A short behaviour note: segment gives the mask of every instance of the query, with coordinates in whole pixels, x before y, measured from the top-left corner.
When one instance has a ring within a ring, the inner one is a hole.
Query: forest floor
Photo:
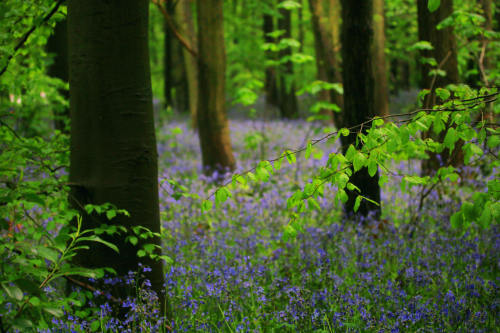
[[[173,261],[167,272],[167,292],[175,307],[175,327],[180,331],[276,332],[399,331],[496,331],[499,326],[499,296],[500,230],[496,226],[486,234],[473,228],[468,233],[450,229],[449,216],[459,208],[460,202],[477,190],[484,190],[487,178],[464,180],[460,187],[450,187],[445,192],[433,191],[419,211],[419,193],[415,187],[413,191],[402,191],[399,185],[401,177],[406,174],[418,174],[418,163],[402,163],[394,166],[392,174],[382,188],[382,221],[368,230],[342,218],[340,206],[334,200],[335,188],[329,187],[319,202],[321,209],[308,211],[301,216],[303,228],[294,239],[285,244],[280,241],[284,227],[288,223],[287,198],[308,181],[316,170],[326,162],[329,153],[339,149],[338,143],[330,142],[321,145],[322,154],[306,160],[303,155],[297,157],[297,164],[285,166],[267,182],[235,190],[231,199],[210,213],[202,212],[194,199],[187,196],[174,198],[178,185],[186,186],[187,192],[205,198],[216,189],[201,172],[199,142],[195,132],[188,128],[185,121],[171,121],[161,129],[159,137],[162,223],[164,228],[164,249]],[[230,131],[238,172],[251,168],[261,160],[277,157],[283,150],[303,147],[309,139],[317,137],[330,129],[302,121],[260,120],[244,120],[237,116],[230,119]],[[167,180],[175,180],[178,184],[173,185]]]

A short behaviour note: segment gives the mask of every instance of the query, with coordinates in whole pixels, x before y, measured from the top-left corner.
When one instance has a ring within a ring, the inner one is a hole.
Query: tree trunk
[[[372,66],[373,52],[372,44],[373,40],[373,9],[371,0],[356,1],[348,0],[342,0],[342,22],[341,36],[343,65],[344,101],[343,126],[350,127],[359,124],[376,115],[374,105],[374,82]],[[369,176],[367,168],[364,168],[353,174],[350,181],[360,189],[362,195],[380,203],[380,188],[378,182],[378,171],[373,178]],[[372,211],[376,218],[380,215],[380,208],[363,199],[358,214],[367,217]],[[355,145],[357,132],[342,138],[342,147],[344,154],[350,145]],[[348,214],[353,211],[355,200],[357,193],[349,191],[345,209]]]
[[[329,29],[329,21],[323,6],[323,0],[309,0],[309,4],[312,17],[312,22],[315,44],[316,59],[317,77],[319,80],[332,83],[341,82],[341,75],[334,44],[334,38],[332,32],[333,29]],[[342,107],[342,95],[339,94],[332,90],[321,90],[319,97],[321,100],[336,104],[337,106]],[[342,127],[341,122],[341,114],[324,109],[321,113],[328,116],[328,118],[333,120],[338,129]],[[332,5],[339,6],[338,2]],[[339,17],[337,17],[337,22],[339,21]]]
[[[164,65],[163,69],[164,77],[164,92],[165,106],[173,106],[172,92],[173,88],[172,69],[172,39],[175,38],[172,33],[168,24],[165,19],[163,28],[164,30]],[[172,2],[167,2],[167,11],[170,15],[170,3]]]
[[[276,67],[272,66],[268,66],[265,70],[265,80],[264,87],[266,95],[266,103],[270,105],[277,106],[279,105],[278,93],[276,71]],[[275,43],[275,39],[267,34],[274,32],[273,16],[269,14],[263,14],[263,27],[264,39],[265,43]],[[274,58],[273,52],[266,51],[266,55],[267,59]]]
[[[373,65],[375,85],[375,113],[381,117],[389,115],[389,98],[385,50],[385,23],[384,4],[384,0],[374,0],[374,14],[373,23],[374,31],[373,54]]]
[[[293,78],[293,62],[288,61],[280,67],[278,75],[279,103],[281,117],[287,119],[293,119],[298,118],[298,106],[297,97],[295,93],[295,84]],[[279,11],[280,15],[278,22],[278,29],[286,31],[284,33],[280,38],[291,38],[291,11],[286,9],[282,8]],[[280,58],[292,55],[292,50],[288,47],[280,52]]]
[[[50,76],[58,78],[64,82],[68,82],[69,78],[68,71],[68,47],[67,24],[66,18],[64,20],[57,22],[53,33],[47,41],[47,51],[50,53],[54,53],[53,64],[49,67],[48,72]],[[55,105],[54,108],[56,110],[54,114],[54,125],[57,130],[67,133],[66,123],[69,119],[69,108],[63,105]],[[60,92],[63,97],[67,100],[69,100],[69,91],[65,90]]]
[[[235,161],[232,151],[229,133],[229,129],[225,106],[225,72],[226,60],[224,40],[223,13],[223,0],[198,0],[197,5],[198,35],[198,73],[199,85],[198,114],[199,134],[204,171],[209,176],[215,171],[222,173],[228,169],[233,170],[235,166]]]
[[[148,43],[148,1],[126,0],[104,2],[100,0],[69,0],[68,7],[71,137],[71,148],[69,181],[71,188],[69,201],[83,215],[83,229],[95,228],[103,223],[125,226],[129,230],[136,226],[142,226],[156,233],[160,233],[158,190],[157,154],[152,105]],[[151,272],[142,273],[150,280],[153,289],[159,296],[161,309],[164,305],[163,270],[161,261],[151,260],[148,256],[138,259],[137,252],[146,242],[161,245],[158,237],[145,241],[141,239],[136,247],[125,241],[125,234],[105,237],[120,248],[119,254],[97,243],[89,243],[90,250],[79,252],[74,261],[86,267],[112,267],[122,277],[130,271],[137,271],[139,262],[152,268]],[[83,209],[83,205],[111,203],[119,208],[127,210],[131,217],[119,215],[109,221],[101,215],[87,215]],[[112,291],[113,296],[123,298],[137,295],[134,287],[128,289],[123,286],[116,286]]]
[[[183,47],[165,19],[164,27],[165,31],[165,61],[164,66],[165,80],[165,99],[169,98],[169,105],[173,106],[178,112],[185,112],[189,110],[189,103],[188,84],[185,64]],[[171,1],[166,1],[166,9],[168,14],[178,29],[179,23],[183,21],[179,16],[179,11],[178,7],[181,7],[180,1],[175,2]]]
[[[188,95],[189,102],[188,102],[191,120],[191,125],[193,129],[197,129],[197,118],[198,96],[198,76],[197,59],[186,48],[182,48],[185,71],[187,81]],[[180,28],[182,33],[190,43],[190,45],[196,45],[196,30],[194,24],[191,7],[191,0],[180,0],[176,8],[176,15],[179,19]]]
[[[432,67],[427,64],[421,66],[421,88],[430,89],[431,93],[427,95],[424,101],[424,108],[431,108],[438,103],[435,92],[436,88],[444,87],[450,84],[459,83],[459,77],[457,55],[457,48],[455,36],[452,27],[438,30],[436,26],[453,12],[453,0],[441,0],[440,7],[435,11],[431,13],[427,8],[428,0],[417,0],[419,40],[431,42],[434,50],[425,50],[420,54],[424,57],[431,57],[435,59],[438,65],[438,68],[446,72],[446,76],[431,76],[429,73]],[[463,156],[461,148],[463,141],[458,141],[451,155],[447,148],[442,152],[440,157],[435,153],[430,153],[430,158],[422,162],[422,174],[429,175],[440,167],[440,158],[444,164],[449,165],[458,166],[463,165]],[[447,131],[442,131],[438,137],[432,136],[430,132],[424,133],[424,138],[428,138],[433,137],[434,140],[442,142]]]

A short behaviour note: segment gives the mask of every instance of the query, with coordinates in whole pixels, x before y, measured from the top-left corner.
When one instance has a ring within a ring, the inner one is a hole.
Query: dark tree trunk
[[[104,2],[100,0],[69,0],[68,6],[71,136],[71,148],[69,181],[71,188],[69,202],[82,213],[84,229],[97,227],[104,222],[128,227],[142,226],[156,233],[160,233],[158,190],[157,154],[152,105],[148,43],[148,0],[116,0]],[[115,269],[119,275],[125,275],[130,271],[137,271],[139,262],[152,268],[151,272],[144,273],[160,298],[160,307],[164,307],[163,269],[161,261],[151,260],[148,256],[138,259],[137,252],[145,242],[161,245],[158,237],[145,241],[141,239],[136,247],[125,241],[125,234],[106,237],[120,248],[119,254],[97,243],[89,243],[90,250],[79,252],[74,261],[86,267],[110,267]],[[101,215],[87,215],[82,208],[87,204],[102,204],[108,202],[128,211],[131,217],[120,215],[109,221]],[[123,298],[134,295],[137,291],[120,286],[112,290],[113,296]]]
[[[199,85],[198,114],[199,134],[204,172],[210,175],[215,171],[222,173],[228,169],[233,170],[235,166],[235,161],[232,151],[229,133],[229,129],[225,106],[225,72],[226,60],[224,40],[223,11],[223,0],[198,0],[197,5],[198,35],[198,73]]]
[[[323,0],[309,0],[309,4],[312,17],[312,24],[314,35],[316,58],[317,78],[322,81],[333,83],[341,82],[341,74],[334,45],[334,37],[332,31],[329,27],[327,18],[328,14],[324,12]],[[324,90],[320,92],[319,99],[335,104],[342,108],[342,96],[333,90]],[[321,110],[321,114],[329,116],[338,128],[342,127],[341,118],[341,113],[333,113],[329,110]],[[340,6],[338,2],[329,4],[332,5]],[[340,16],[335,19],[340,21]]]
[[[69,79],[68,70],[68,46],[67,25],[66,18],[64,20],[57,22],[53,33],[48,40],[47,45],[47,51],[54,54],[53,63],[48,69],[48,73],[50,76],[58,78],[67,83]],[[58,105],[53,107],[56,109],[54,116],[54,124],[55,128],[63,132],[67,133],[66,123],[69,119],[69,108],[63,105]],[[67,100],[69,100],[69,91],[65,90],[60,93]]]
[[[266,103],[275,106],[279,105],[278,93],[276,73],[276,68],[273,66],[267,66],[265,72],[265,80],[264,87],[266,94]],[[264,39],[265,43],[275,43],[275,39],[267,34],[274,32],[273,16],[269,14],[263,14],[263,25]],[[273,52],[266,52],[266,57],[269,59],[274,58]]]
[[[432,67],[426,64],[421,66],[421,88],[430,89],[431,93],[427,95],[424,101],[424,108],[431,108],[439,102],[435,93],[436,88],[444,87],[450,84],[454,84],[459,82],[459,77],[457,57],[457,48],[455,36],[452,27],[438,30],[437,25],[446,18],[453,13],[453,0],[441,0],[440,7],[435,11],[431,13],[428,9],[428,0],[417,0],[419,40],[430,42],[434,48],[431,50],[422,51],[422,56],[427,57],[433,57],[438,64],[438,68],[446,72],[446,76],[431,76],[429,73]],[[458,141],[451,155],[447,148],[440,154],[443,164],[457,166],[463,165],[463,155],[461,149],[462,141]],[[429,153],[430,158],[422,162],[422,173],[428,175],[439,168],[440,164],[439,159],[436,153]],[[434,140],[442,142],[447,131],[442,131],[439,136],[433,136],[430,132],[424,133],[424,138],[428,138],[433,137]]]
[[[373,8],[371,0],[354,1],[350,0],[342,0],[342,23],[341,35],[343,66],[344,100],[343,127],[350,127],[359,124],[376,115],[374,107],[374,82],[372,66],[373,50],[371,46],[373,41]],[[378,182],[378,172],[371,178],[367,169],[363,168],[351,177],[351,182],[360,188],[362,195],[380,203],[380,188]],[[363,199],[358,213],[363,216],[367,216],[372,211],[377,218],[380,214],[380,207],[374,205]],[[350,145],[355,145],[356,133],[352,133],[348,136],[342,138],[342,147],[344,154]],[[353,211],[354,204],[357,192],[348,192],[349,197],[344,209],[348,214]]]
[[[279,107],[282,118],[289,119],[293,119],[298,118],[298,106],[297,97],[295,93],[295,84],[293,80],[293,62],[288,61],[280,67],[278,76],[279,94]],[[286,31],[280,38],[291,38],[291,12],[281,7],[280,12],[280,17],[278,20],[278,29]],[[292,51],[289,47],[279,53],[281,58],[292,55]]]
[[[389,115],[389,98],[385,50],[385,23],[384,0],[374,0],[374,20],[373,24],[374,28],[373,57],[373,66],[375,83],[375,113],[381,117]]]

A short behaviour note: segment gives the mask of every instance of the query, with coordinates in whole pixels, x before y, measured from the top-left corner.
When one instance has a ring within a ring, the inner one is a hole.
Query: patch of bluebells
[[[128,312],[123,321],[110,317],[110,308],[105,306],[99,309],[105,324],[104,330],[115,332],[163,332],[167,323],[176,332],[208,332],[231,331],[235,332],[284,331],[370,331],[377,332],[430,331],[466,331],[489,332],[498,330],[500,314],[500,229],[495,225],[487,232],[470,231],[465,233],[450,229],[449,217],[458,207],[461,199],[472,193],[470,189],[485,190],[485,180],[470,180],[468,185],[450,192],[432,191],[415,221],[410,214],[418,204],[417,195],[400,191],[398,176],[390,178],[383,188],[383,217],[387,222],[381,233],[372,233],[356,224],[341,218],[340,208],[333,200],[335,187],[328,187],[319,202],[322,210],[305,212],[302,216],[304,230],[293,240],[285,244],[280,241],[284,225],[288,222],[286,199],[298,186],[302,186],[314,171],[326,162],[326,153],[322,158],[305,160],[300,156],[298,165],[288,166],[266,183],[234,191],[232,199],[215,211],[202,213],[194,199],[183,197],[176,200],[172,195],[175,189],[165,181],[160,191],[165,254],[172,258],[173,263],[165,268],[165,289],[173,310],[173,322],[167,322],[158,311],[156,295],[148,290],[147,282],[139,286],[137,298],[128,298],[122,305]],[[201,175],[200,152],[196,135],[182,123],[173,122],[161,131],[170,133],[172,128],[180,127],[183,132],[160,143],[161,179],[174,179],[201,197],[206,197],[212,178]],[[268,139],[263,150],[268,158],[276,156],[285,148],[300,148],[308,131],[302,122],[236,120],[231,122],[232,141],[240,172],[257,164],[259,154],[245,151],[244,138],[251,131],[263,128]],[[71,329],[81,331],[90,327],[90,321],[68,314],[66,319],[54,323],[60,330]],[[419,173],[416,163],[402,163],[394,168],[401,173]],[[136,276],[132,273],[121,281],[110,279],[108,284],[136,285]],[[338,150],[338,144],[325,143],[321,148],[328,152]],[[414,226],[409,232],[407,226],[411,219]]]

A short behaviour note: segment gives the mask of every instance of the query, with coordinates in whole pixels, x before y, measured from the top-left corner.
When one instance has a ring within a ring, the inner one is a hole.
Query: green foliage
[[[440,4],[440,0],[428,0],[428,8],[430,12],[434,12],[435,11],[439,8]]]

